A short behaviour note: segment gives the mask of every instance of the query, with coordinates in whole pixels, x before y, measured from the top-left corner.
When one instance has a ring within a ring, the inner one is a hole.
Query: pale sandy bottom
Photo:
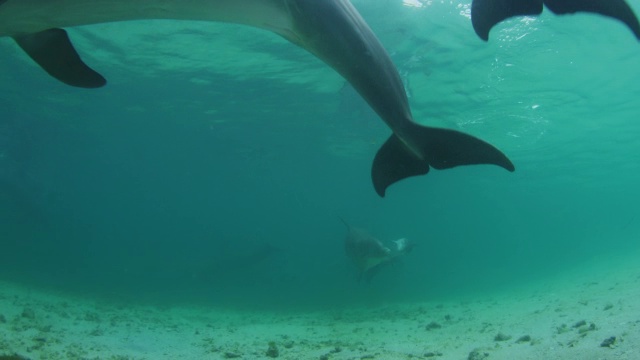
[[[640,258],[628,256],[613,266],[590,264],[588,272],[579,269],[533,284],[524,284],[520,289],[445,301],[390,305],[371,308],[344,309],[290,314],[267,312],[233,311],[202,307],[186,307],[129,306],[104,303],[33,290],[0,282],[0,355],[16,353],[30,359],[266,359],[270,341],[278,350],[278,359],[467,359],[471,360],[526,359],[640,359]],[[614,335],[616,339],[611,347],[602,347],[601,343]],[[497,334],[502,334],[508,339],[497,341]],[[517,342],[522,336],[529,336],[530,340]]]

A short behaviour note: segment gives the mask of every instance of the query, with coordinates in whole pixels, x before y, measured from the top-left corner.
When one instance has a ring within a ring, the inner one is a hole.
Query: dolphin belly
[[[291,18],[287,12],[285,1],[269,0],[111,0],[5,0],[4,4],[0,1],[0,36],[12,36],[35,33],[54,28],[61,28],[112,22],[151,19],[163,19],[238,23],[268,29],[284,29],[291,28]]]

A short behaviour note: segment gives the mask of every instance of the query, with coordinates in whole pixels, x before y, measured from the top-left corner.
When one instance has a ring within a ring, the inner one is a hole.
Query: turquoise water
[[[557,17],[551,15],[510,21],[493,30],[489,44],[477,39],[467,16],[468,3],[435,3],[419,8],[405,6],[399,1],[359,1],[354,2],[387,48],[405,80],[415,118],[422,123],[456,129],[478,136],[502,149],[517,166],[514,174],[492,166],[463,167],[405,180],[391,187],[383,200],[375,194],[369,177],[372,158],[391,132],[342,79],[317,59],[270,33],[234,25],[162,21],[149,21],[89,26],[68,30],[84,59],[109,79],[108,87],[96,90],[73,89],[51,79],[6,38],[0,41],[1,90],[0,145],[0,276],[5,280],[76,293],[162,303],[183,302],[283,308],[424,300],[494,291],[542,279],[602,261],[615,254],[638,250],[640,178],[640,105],[640,45],[627,29],[615,21],[589,15]],[[356,283],[356,273],[343,252],[345,229],[338,216],[386,241],[407,237],[418,245],[402,262],[384,269],[368,284]],[[640,1],[629,1],[638,13]]]

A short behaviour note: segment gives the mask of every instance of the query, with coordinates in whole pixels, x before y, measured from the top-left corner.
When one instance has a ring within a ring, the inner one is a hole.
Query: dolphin
[[[23,50],[50,75],[72,86],[91,88],[105,86],[106,80],[82,61],[63,28],[97,23],[143,19],[172,19],[214,21],[243,24],[271,31],[306,50],[322,60],[345,78],[394,132],[376,154],[371,171],[372,182],[376,191],[383,198],[388,186],[407,177],[427,174],[431,168],[446,169],[462,165],[493,164],[510,171],[515,171],[514,165],[500,150],[482,140],[458,131],[421,125],[414,121],[402,81],[388,54],[365,21],[348,0],[4,0],[0,0],[0,36],[11,36]]]
[[[618,20],[624,24],[632,31],[636,38],[640,41],[640,22],[629,5],[623,0],[473,0],[471,12],[472,25],[477,35],[487,42],[491,28],[502,21],[515,16],[538,15],[543,12],[543,5],[557,15],[572,14],[578,12],[586,12],[598,14]]]
[[[399,257],[411,251],[414,245],[413,243],[404,238],[400,239],[394,241],[395,247],[394,249],[387,248],[381,241],[367,233],[365,230],[353,227],[341,218],[341,220],[347,228],[348,232],[344,242],[345,250],[347,257],[351,260],[358,270],[358,278],[359,282],[363,277],[367,282],[372,278],[383,265],[388,264],[394,261]]]

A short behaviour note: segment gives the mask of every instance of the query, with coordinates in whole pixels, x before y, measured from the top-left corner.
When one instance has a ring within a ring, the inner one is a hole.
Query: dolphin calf
[[[364,278],[367,282],[384,265],[393,262],[399,257],[411,251],[413,247],[413,243],[403,238],[394,241],[395,248],[391,249],[386,247],[381,241],[361,229],[350,226],[347,222],[341,219],[347,228],[348,232],[344,242],[345,250],[347,257],[351,260],[358,270],[358,281]]]
[[[103,86],[106,82],[102,76],[84,63],[74,48],[64,28],[79,25],[138,19],[178,19],[229,22],[248,25],[272,31],[315,55],[339,73],[350,83],[392,130],[393,134],[378,151],[374,159],[371,174],[375,190],[380,196],[384,196],[388,186],[404,178],[428,173],[430,168],[445,169],[461,165],[482,164],[493,164],[514,172],[514,165],[500,150],[477,138],[454,130],[420,125],[413,120],[404,87],[397,70],[384,48],[361,16],[348,0],[4,0],[0,0],[0,36],[11,36],[23,50],[50,75],[70,85],[91,88]]]
[[[515,16],[538,15],[542,13],[544,5],[554,13],[559,15],[586,12],[598,14],[616,19],[625,24],[640,41],[640,22],[629,5],[623,0],[473,0],[471,12],[472,25],[477,35],[487,42],[491,28],[502,21]]]

